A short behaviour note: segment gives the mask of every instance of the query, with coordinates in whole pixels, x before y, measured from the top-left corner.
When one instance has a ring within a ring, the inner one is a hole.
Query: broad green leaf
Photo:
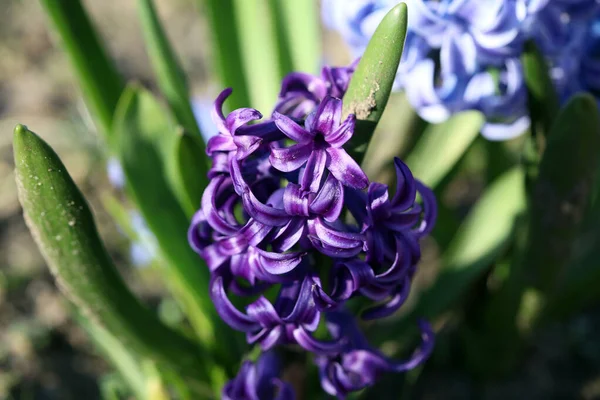
[[[477,137],[485,121],[484,116],[478,111],[467,111],[455,115],[443,123],[429,126],[417,143],[415,147],[408,156],[405,161],[410,168],[414,176],[428,186],[434,189],[456,164]]]
[[[188,132],[201,137],[200,130],[190,104],[190,97],[184,72],[168,40],[159,20],[152,0],[138,0],[138,8],[146,46],[160,89],[177,119],[178,123]],[[204,142],[198,142],[202,149],[203,154]]]
[[[156,236],[162,253],[170,265],[170,275],[178,284],[178,289],[185,293],[185,307],[189,317],[205,341],[214,341],[214,334],[210,319],[206,317],[214,308],[211,303],[207,292],[209,273],[196,254],[192,251],[187,242],[187,231],[190,221],[180,203],[171,183],[173,175],[170,156],[175,154],[178,138],[172,125],[151,94],[138,87],[131,86],[126,89],[120,102],[115,119],[115,132],[119,140],[119,156],[127,181],[128,190],[149,227]]]
[[[191,377],[206,378],[206,373],[199,348],[160,322],[153,313],[141,305],[137,299],[128,289],[109,257],[98,235],[92,214],[85,200],[56,154],[43,140],[23,126],[17,125],[14,135],[14,149],[17,187],[26,222],[51,271],[64,294],[74,303],[83,314],[100,324],[121,340],[125,346],[132,346],[144,357],[150,358]]]
[[[120,96],[124,88],[123,82],[114,65],[107,55],[88,16],[79,0],[40,0],[60,37],[65,50],[74,68],[87,105],[90,109],[98,129],[109,142],[113,116]]]
[[[233,95],[228,99],[229,107],[233,109],[251,106],[248,90],[248,78],[242,72],[242,63],[241,46],[238,29],[235,22],[236,18],[234,10],[234,4],[235,0],[198,0],[202,8],[202,12],[207,15],[211,33],[213,66],[222,86],[233,88]],[[254,50],[260,53],[260,47]]]
[[[421,294],[416,307],[412,314],[416,316],[433,317],[448,309],[464,294],[466,290],[498,257],[505,249],[510,239],[515,219],[525,208],[525,197],[523,183],[524,176],[522,170],[518,168],[514,168],[495,180],[482,196],[459,229],[442,258],[442,268],[433,286]]]
[[[403,50],[407,27],[407,9],[406,4],[400,3],[387,13],[375,31],[354,73],[344,98],[344,106],[343,115],[355,114],[357,119],[355,133],[348,146],[350,151],[355,159],[360,162],[365,154],[367,145],[384,111],[389,98]]]
[[[131,351],[131,349],[125,346],[112,334],[107,330],[82,314],[75,309],[75,319],[86,332],[103,356],[121,376],[138,399],[144,399],[146,396],[146,378],[142,371],[139,357]]]
[[[289,55],[291,59],[291,67],[282,69],[285,75],[289,70],[296,71],[301,71],[309,73],[317,73],[321,59],[320,17],[319,12],[318,2],[314,1],[292,1],[270,0],[271,6],[275,13],[276,17],[274,21],[277,25],[278,36],[277,39],[281,42],[285,42],[280,45],[280,64],[285,66],[288,61],[284,59]]]
[[[591,95],[584,94],[573,97],[559,114],[551,129],[539,167],[539,174],[532,191],[528,243],[523,267],[535,275],[535,285],[550,297],[564,277],[564,269],[570,257],[573,244],[580,229],[584,216],[589,204],[600,157],[600,118],[596,101]]]
[[[269,0],[233,0],[235,16],[235,22],[241,47],[242,68],[237,69],[239,74],[244,73],[247,79],[247,85],[251,102],[247,105],[262,111],[266,114],[273,108],[278,95],[282,76],[279,64],[279,57],[276,38],[276,28],[272,18],[273,14],[270,9]]]
[[[231,356],[232,345],[223,343],[217,330],[220,325],[226,332],[230,332],[218,317],[208,293],[209,271],[198,255],[193,252],[188,243],[187,236],[190,220],[178,199],[173,181],[176,171],[176,150],[179,137],[174,131],[160,106],[149,92],[135,86],[127,87],[120,102],[115,119],[115,133],[119,140],[120,159],[127,181],[128,192],[137,205],[148,226],[155,235],[162,255],[167,265],[165,272],[176,297],[181,303],[198,336],[207,347]]]
[[[558,115],[559,109],[559,101],[556,93],[554,89],[554,85],[549,75],[549,69],[544,57],[539,51],[533,42],[530,41],[526,43],[522,59],[526,85],[528,90],[528,97],[530,116],[532,120],[532,129],[536,135],[545,136],[549,133],[554,119]]]

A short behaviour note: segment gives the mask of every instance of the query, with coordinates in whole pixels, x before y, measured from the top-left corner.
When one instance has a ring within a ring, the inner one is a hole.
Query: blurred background
[[[80,329],[70,318],[70,307],[58,291],[23,221],[14,182],[11,144],[13,127],[22,122],[43,137],[58,153],[93,208],[101,234],[113,258],[133,289],[151,306],[170,319],[178,318],[177,306],[167,300],[161,300],[164,288],[148,263],[132,267],[132,258],[139,260],[122,233],[107,215],[104,200],[107,194],[119,195],[108,179],[103,151],[83,104],[69,63],[49,29],[40,5],[36,0],[0,0],[0,184],[0,399],[104,399],[100,388],[120,383]],[[428,365],[429,372],[410,397],[428,399],[538,399],[563,398],[600,399],[600,310],[593,308],[567,321],[549,327],[538,334],[523,366],[514,374],[483,385],[454,366],[453,359],[462,357],[440,340],[437,354]],[[122,74],[154,90],[151,68],[145,53],[134,2],[119,0],[86,0],[85,4]],[[185,69],[193,94],[209,103],[219,89],[210,80],[206,24],[194,0],[157,0],[156,5]],[[481,155],[490,144],[481,140],[462,161],[461,172],[447,185],[441,201],[459,205],[466,212],[480,194],[483,185]],[[323,47],[329,63],[344,64],[350,60],[341,41],[333,34],[325,33]],[[419,279],[424,286],[435,273],[436,243],[428,243],[423,270]]]

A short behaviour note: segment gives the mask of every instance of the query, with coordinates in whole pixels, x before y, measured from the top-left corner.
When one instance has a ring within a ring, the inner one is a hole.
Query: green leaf
[[[111,261],[98,235],[92,214],[85,200],[56,154],[43,140],[23,126],[17,125],[14,135],[14,149],[17,187],[26,222],[51,271],[64,294],[87,316],[104,327],[121,340],[125,346],[133,346],[141,356],[155,360],[188,376],[207,377],[198,347],[160,322],[153,313],[141,305],[127,287]]]
[[[179,202],[172,185],[173,168],[170,164],[170,156],[175,154],[175,148],[178,138],[160,106],[149,93],[139,87],[131,86],[126,89],[120,102],[115,119],[115,132],[119,140],[119,157],[126,177],[128,190],[148,225],[156,237],[163,255],[170,265],[169,271],[171,278],[177,282],[177,288],[186,299],[184,303],[188,316],[205,342],[215,341],[212,324],[207,316],[214,310],[207,292],[209,273],[199,258],[190,248],[187,241],[187,231],[190,221]]]
[[[131,349],[125,346],[113,335],[107,330],[83,315],[75,309],[75,320],[82,326],[97,348],[121,376],[138,399],[144,399],[146,396],[146,378],[141,368],[139,357],[132,353]]]
[[[191,135],[184,132],[179,135],[176,147],[177,170],[179,185],[189,209],[190,206],[195,212],[200,206],[202,194],[205,188],[208,184],[207,172],[205,158],[205,149],[201,137]]]
[[[207,15],[211,33],[213,66],[222,86],[233,88],[234,92],[228,100],[229,106],[233,109],[251,106],[250,100],[248,92],[248,84],[247,77],[241,71],[242,62],[241,47],[237,25],[235,23],[234,0],[198,0],[204,10],[201,11]]]
[[[274,22],[277,26],[277,38],[280,43],[280,64],[284,67],[282,71],[284,75],[291,71],[301,71],[309,73],[316,73],[319,68],[321,57],[320,17],[318,3],[314,1],[292,1],[270,0],[271,6],[275,13]],[[291,65],[285,69],[288,62],[285,58],[289,56]]]
[[[361,162],[372,135],[384,111],[389,98],[403,50],[407,27],[407,4],[401,3],[388,12],[375,31],[354,73],[344,98],[344,106],[343,115],[355,114],[357,119],[355,133],[348,146],[352,155],[357,161]]]
[[[415,147],[408,156],[405,161],[410,168],[414,176],[430,187],[435,188],[440,182],[452,169],[477,137],[485,121],[484,116],[478,111],[467,111],[455,115],[443,123],[429,126],[417,143]]]
[[[209,270],[199,256],[193,252],[188,243],[187,236],[190,220],[183,208],[174,189],[177,185],[173,183],[176,175],[176,150],[180,137],[173,133],[173,129],[160,106],[149,92],[135,86],[131,86],[126,89],[118,107],[115,119],[115,132],[119,140],[119,157],[126,177],[128,192],[137,205],[148,226],[155,235],[162,255],[168,266],[165,271],[171,286],[202,343],[226,356],[233,356],[231,343],[223,343],[221,336],[225,333],[217,328],[223,327],[224,332],[231,332],[224,325],[218,316],[208,293]]]
[[[558,115],[559,109],[559,102],[558,97],[554,89],[554,85],[549,75],[549,69],[544,57],[539,51],[532,40],[526,43],[522,59],[526,85],[528,90],[528,98],[530,115],[532,122],[532,130],[536,136],[546,136],[550,131],[554,118]]]
[[[40,0],[56,30],[60,36],[67,55],[72,63],[84,96],[86,104],[90,109],[98,129],[109,142],[113,116],[120,96],[124,88],[123,82],[114,65],[106,54],[96,32],[79,0]]]
[[[138,0],[138,8],[147,51],[150,59],[161,91],[177,119],[178,123],[188,132],[202,137],[190,103],[190,97],[184,72],[168,40],[159,20],[152,0]],[[204,154],[204,142],[198,142],[202,149],[200,154]],[[206,174],[206,167],[202,177]]]
[[[250,106],[263,111],[272,110],[278,95],[282,76],[279,64],[279,56],[276,38],[276,28],[271,18],[273,14],[270,9],[269,0],[256,0],[252,1],[242,0],[234,0],[235,21],[241,46],[242,70],[237,73],[245,72],[251,102],[246,107]]]
[[[515,219],[525,208],[525,197],[523,183],[524,176],[522,169],[514,168],[495,180],[482,196],[459,229],[442,258],[442,268],[433,286],[422,294],[412,314],[416,316],[433,317],[450,308],[465,292],[468,287],[502,254],[510,240]]]
[[[564,269],[570,257],[573,244],[581,226],[584,216],[589,204],[600,157],[600,120],[596,100],[590,94],[575,95],[567,104],[557,117],[546,144],[546,149],[539,165],[539,174],[532,191],[529,229],[525,260],[522,266],[535,275],[535,285],[550,297],[564,277]]]

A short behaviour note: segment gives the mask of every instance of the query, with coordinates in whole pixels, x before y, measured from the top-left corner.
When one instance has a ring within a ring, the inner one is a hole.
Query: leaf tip
[[[17,124],[14,129],[14,135],[15,137],[19,136],[23,136],[28,130],[27,126],[26,126],[22,124]]]

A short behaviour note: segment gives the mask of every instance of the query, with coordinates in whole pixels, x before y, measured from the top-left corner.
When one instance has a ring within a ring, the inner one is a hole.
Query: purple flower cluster
[[[557,90],[564,100],[579,90],[597,90],[600,34],[600,0],[406,0],[409,12],[409,25],[403,57],[397,74],[396,89],[403,89],[422,118],[435,123],[442,122],[454,113],[465,110],[480,110],[488,119],[482,133],[490,139],[507,139],[523,133],[529,125],[527,113],[527,93],[520,59],[526,40],[533,40],[547,58]],[[330,27],[339,31],[357,56],[361,55],[384,14],[397,4],[399,0],[324,0],[323,5],[323,18]]]
[[[224,90],[215,101],[213,118],[220,132],[207,143],[207,153],[211,157],[210,182],[203,195],[200,209],[195,215],[188,233],[191,246],[206,262],[211,273],[210,295],[221,318],[233,328],[246,333],[248,342],[268,351],[278,345],[298,346],[314,354],[322,375],[323,386],[327,392],[342,397],[347,393],[373,384],[382,373],[403,371],[423,361],[432,352],[433,336],[428,325],[422,322],[423,344],[409,361],[400,364],[387,359],[360,337],[351,316],[344,311],[347,300],[361,297],[368,307],[361,316],[366,320],[389,316],[406,301],[420,255],[419,239],[431,231],[436,217],[436,203],[432,191],[415,179],[403,161],[395,160],[397,177],[395,193],[391,196],[386,185],[370,182],[363,170],[343,148],[354,133],[355,115],[342,116],[342,99],[355,66],[345,68],[324,68],[320,77],[295,72],[284,79],[279,99],[271,118],[261,121],[261,113],[251,108],[237,109],[225,116],[221,108],[232,90]],[[256,373],[250,364],[244,364],[239,376],[226,389],[246,393],[238,398],[252,398],[245,382],[256,382]],[[321,322],[329,327],[328,338],[316,333]],[[243,310],[235,306],[231,296],[247,303]]]

